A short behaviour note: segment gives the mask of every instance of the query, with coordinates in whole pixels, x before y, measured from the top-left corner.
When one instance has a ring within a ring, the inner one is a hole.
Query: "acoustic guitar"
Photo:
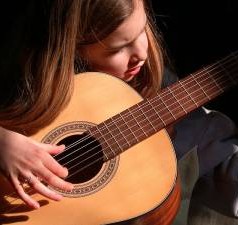
[[[68,105],[52,123],[37,133],[31,138],[45,143],[66,144],[66,150],[55,157],[60,163],[68,168],[69,172],[67,179],[74,184],[74,189],[68,192],[49,187],[66,196],[59,202],[51,201],[34,192],[29,186],[25,185],[25,191],[31,194],[34,199],[38,200],[41,206],[39,210],[33,210],[28,207],[17,197],[9,183],[1,175],[0,180],[0,224],[43,225],[99,225],[104,224],[159,225],[171,224],[176,214],[180,204],[180,189],[175,152],[168,134],[164,128],[222,93],[236,84],[238,80],[237,53],[233,53],[225,58],[194,73],[164,89],[154,97],[149,99],[142,99],[138,93],[121,80],[109,75],[101,73],[85,73],[75,76],[75,87],[73,95]]]

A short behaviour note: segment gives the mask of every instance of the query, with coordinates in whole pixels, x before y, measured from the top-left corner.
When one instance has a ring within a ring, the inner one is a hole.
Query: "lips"
[[[145,62],[141,62],[141,63],[134,67],[129,69],[124,73],[128,76],[131,75],[129,76],[134,76],[138,74],[139,73],[141,68],[144,63]]]
[[[139,66],[137,67],[135,67],[131,69],[127,70],[126,74],[130,74],[133,75],[137,74],[140,70],[141,67]]]

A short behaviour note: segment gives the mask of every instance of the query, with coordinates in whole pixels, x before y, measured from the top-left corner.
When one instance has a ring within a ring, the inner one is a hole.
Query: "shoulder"
[[[175,72],[171,71],[169,68],[165,68],[163,76],[162,84],[162,88],[164,88],[178,81],[178,77]]]

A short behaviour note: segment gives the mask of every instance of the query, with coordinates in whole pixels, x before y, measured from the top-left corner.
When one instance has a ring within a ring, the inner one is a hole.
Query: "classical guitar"
[[[65,151],[55,157],[60,163],[69,169],[68,180],[74,183],[74,189],[70,192],[56,191],[62,193],[65,197],[62,201],[58,202],[51,201],[34,192],[30,187],[26,185],[25,190],[41,203],[41,208],[37,210],[31,210],[15,195],[11,186],[4,178],[0,176],[0,224],[48,225],[77,225],[124,224],[160,225],[171,224],[180,204],[180,187],[178,182],[176,157],[169,136],[164,128],[222,93],[231,87],[236,85],[238,80],[237,53],[233,53],[225,58],[194,73],[174,84],[164,89],[155,97],[143,100],[135,91],[122,81],[110,75],[95,73],[86,73],[75,76],[75,89],[69,104],[61,113],[54,122],[37,133],[32,138],[47,143],[65,143],[67,147]]]

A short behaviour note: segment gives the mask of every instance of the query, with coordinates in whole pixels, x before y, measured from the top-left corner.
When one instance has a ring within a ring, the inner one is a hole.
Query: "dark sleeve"
[[[178,81],[178,78],[176,74],[167,68],[165,68],[164,74],[162,82],[162,88],[164,88]]]

